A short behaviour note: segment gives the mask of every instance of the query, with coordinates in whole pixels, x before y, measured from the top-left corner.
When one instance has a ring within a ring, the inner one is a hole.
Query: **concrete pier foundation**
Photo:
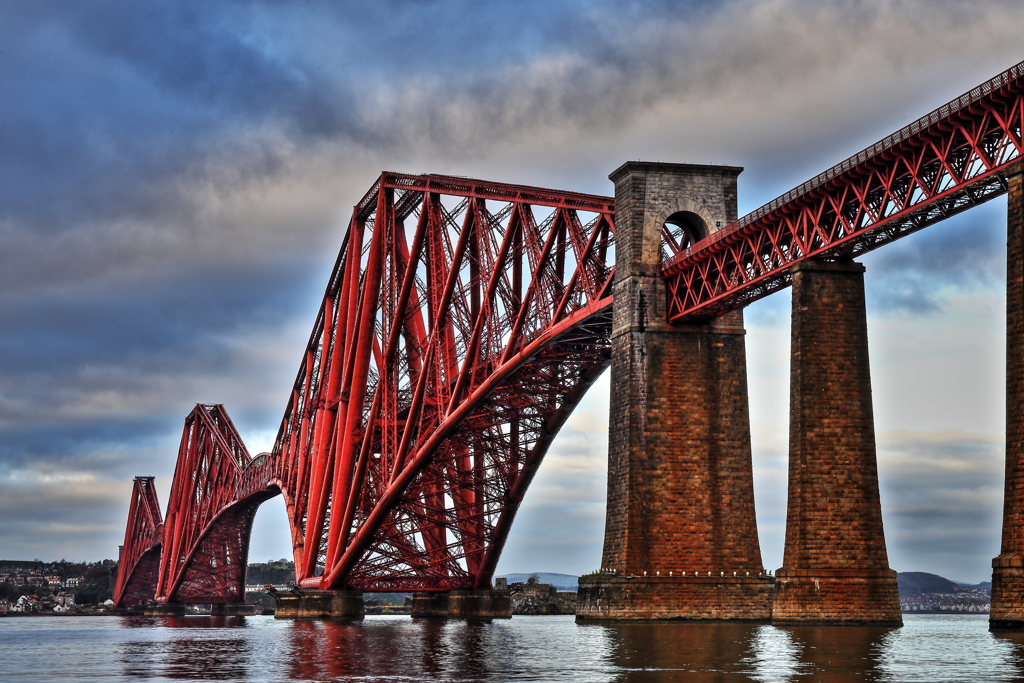
[[[789,474],[788,506],[784,566],[777,571],[772,623],[877,624],[902,624],[895,572],[888,565],[879,500],[862,264],[807,261],[794,266],[792,321]]]
[[[740,310],[702,324],[670,325],[665,322],[666,288],[658,273],[665,224],[693,242],[736,219],[736,178],[742,169],[732,167],[630,162],[611,174],[616,197],[616,274],[613,318],[607,515],[601,572],[580,579],[576,620],[685,619],[769,619],[772,581],[760,577],[762,566],[754,513],[743,318]]]
[[[211,605],[211,616],[240,616],[253,615],[257,613],[255,605],[246,603],[220,603]]]
[[[280,592],[273,595],[276,601],[275,618],[283,619],[308,618],[362,619],[365,615],[362,592],[354,590],[297,590],[290,592]]]
[[[412,618],[424,618],[439,617],[443,618],[448,616],[448,592],[419,592],[413,594],[411,612]]]
[[[577,602],[577,621],[667,620],[717,621],[726,620],[768,621],[774,579],[766,576],[725,576],[721,572],[690,572],[684,577],[673,572],[673,576],[649,576],[594,574],[580,577]]]
[[[413,595],[412,617],[417,618],[439,617],[444,618],[511,618],[511,603],[509,590],[475,590],[423,593],[417,593]]]
[[[160,616],[175,617],[184,616],[185,612],[185,604],[181,603],[155,603],[144,608],[143,613],[146,616]]]

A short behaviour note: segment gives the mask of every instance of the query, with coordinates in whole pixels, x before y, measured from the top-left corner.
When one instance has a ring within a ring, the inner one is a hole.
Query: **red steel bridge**
[[[283,494],[289,518],[298,585],[307,588],[382,591],[443,591],[487,588],[521,501],[551,442],[579,400],[609,363],[616,206],[611,198],[435,175],[416,176],[383,172],[355,208],[295,380],[272,452],[251,457],[222,405],[198,405],[186,418],[166,516],[162,517],[151,477],[136,478],[114,599],[117,604],[242,602],[250,532],[256,510],[264,500]],[[806,258],[847,260],[1007,192],[1003,172],[1024,153],[1024,62],[995,77],[710,236],[694,243],[684,229],[666,223],[662,237],[669,322],[678,323],[720,315],[789,285],[791,266]]]

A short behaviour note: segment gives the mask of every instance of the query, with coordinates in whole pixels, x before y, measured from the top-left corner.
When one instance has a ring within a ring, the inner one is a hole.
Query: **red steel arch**
[[[384,173],[355,208],[300,367],[272,453],[251,459],[222,405],[200,405],[186,418],[164,531],[155,599],[160,602],[241,602],[249,534],[257,506],[283,491],[290,520],[298,581],[304,587],[376,590],[445,590],[487,587],[520,502],[555,433],[610,360],[613,204],[610,198],[450,177]]]
[[[286,468],[281,474],[293,527],[297,580],[304,587],[376,590],[449,590],[487,587],[521,499],[555,433],[592,382],[608,364],[612,268],[607,265],[614,232],[612,199],[448,177],[385,173],[356,207],[292,392],[274,451]]]
[[[252,459],[222,405],[199,404],[186,418],[164,526],[163,546],[155,597],[160,602],[213,603],[244,602],[244,583],[251,527],[258,504],[280,493],[269,466],[272,460],[267,454]]]

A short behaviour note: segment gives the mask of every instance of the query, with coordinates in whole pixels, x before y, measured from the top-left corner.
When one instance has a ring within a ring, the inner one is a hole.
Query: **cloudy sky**
[[[253,453],[269,448],[351,208],[382,170],[446,173],[611,195],[607,174],[628,159],[739,165],[741,215],[1019,61],[1024,7],[1016,0],[804,0],[521,2],[420,1],[334,2],[61,2],[0,0],[0,425],[0,558],[95,559],[117,556],[133,476],[155,475],[165,502],[184,416],[196,402],[224,403]],[[891,565],[971,581],[987,580],[998,546],[1003,462],[1004,198],[865,257],[882,501]],[[598,566],[603,525],[608,384],[605,376],[565,428],[529,493],[498,571],[586,572]],[[786,291],[747,309],[758,521],[766,567],[780,567],[785,517],[789,299]],[[262,508],[251,548],[254,561],[290,555],[281,505],[277,499]]]

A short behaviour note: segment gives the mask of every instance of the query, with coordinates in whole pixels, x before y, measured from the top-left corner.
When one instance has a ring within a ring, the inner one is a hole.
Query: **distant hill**
[[[283,559],[275,562],[247,564],[246,579],[246,584],[282,584],[295,581],[294,562]]]
[[[934,574],[922,572],[902,572],[897,574],[897,578],[899,593],[901,599],[933,594],[948,594],[961,592],[963,588],[955,582]]]
[[[505,574],[497,578],[506,578],[509,583],[521,582],[525,582],[532,576],[537,576],[537,583],[553,585],[557,590],[570,591],[577,591],[578,576],[557,573],[535,572],[531,573],[517,573]]]

